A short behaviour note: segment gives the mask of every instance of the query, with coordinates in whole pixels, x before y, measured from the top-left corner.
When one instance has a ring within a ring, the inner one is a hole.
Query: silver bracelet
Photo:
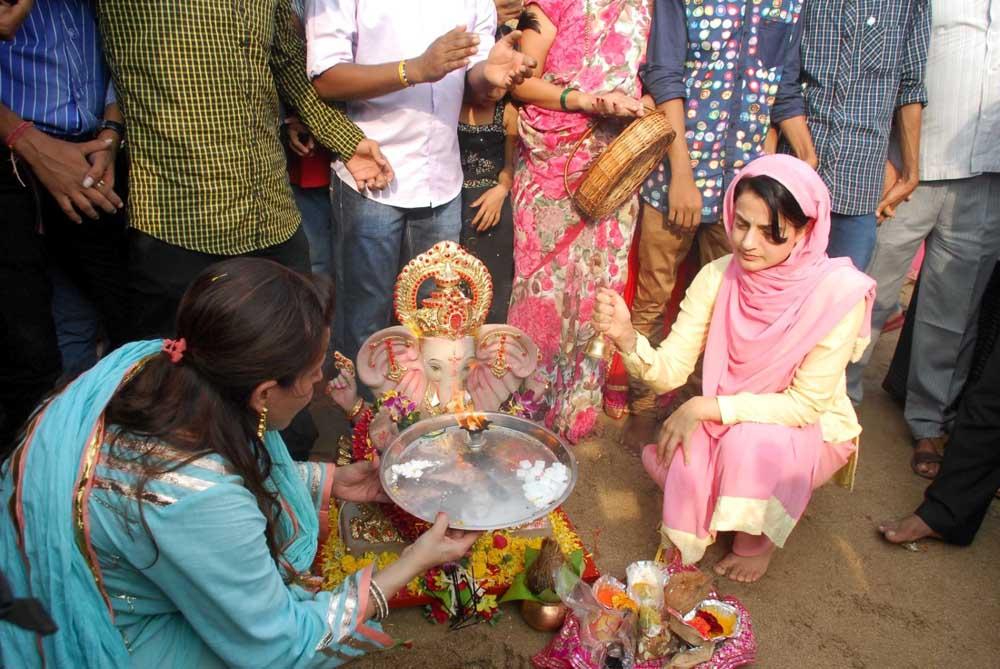
[[[380,622],[387,618],[389,614],[388,604],[384,594],[373,578],[370,582],[370,593],[375,603],[376,612],[375,613],[375,619]]]

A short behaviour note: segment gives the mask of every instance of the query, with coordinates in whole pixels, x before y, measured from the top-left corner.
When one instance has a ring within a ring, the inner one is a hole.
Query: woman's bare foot
[[[927,538],[941,539],[940,535],[931,528],[917,515],[911,514],[898,521],[889,521],[881,523],[878,528],[885,539],[891,543],[898,544],[907,543]]]
[[[714,571],[718,574],[740,583],[752,583],[760,579],[766,572],[776,547],[772,544],[767,550],[759,555],[749,557],[741,556],[731,552],[714,566]]]

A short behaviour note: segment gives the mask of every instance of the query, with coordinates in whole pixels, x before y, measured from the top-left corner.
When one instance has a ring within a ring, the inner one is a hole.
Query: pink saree
[[[830,259],[826,254],[830,225],[830,195],[819,176],[806,164],[788,155],[771,155],[752,161],[730,186],[725,197],[723,217],[728,232],[733,227],[735,186],[743,178],[765,174],[788,188],[812,223],[809,232],[799,241],[786,261],[765,271],[747,272],[735,261],[728,266],[715,303],[705,349],[703,393],[707,398],[741,393],[764,394],[785,392],[806,355],[863,299],[867,309],[858,341],[867,340],[876,284],[844,258]],[[767,539],[782,547],[807,505],[813,491],[848,461],[856,446],[853,442],[838,444],[824,442],[819,423],[798,427],[760,423],[721,424],[702,422],[688,446],[689,464],[677,452],[668,468],[657,460],[654,447],[647,447],[642,457],[647,470],[664,489],[662,533],[679,549],[685,564],[699,560],[719,531],[735,531]]]

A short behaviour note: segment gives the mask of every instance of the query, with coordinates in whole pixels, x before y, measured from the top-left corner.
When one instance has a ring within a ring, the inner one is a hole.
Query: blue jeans
[[[318,274],[331,274],[333,270],[332,258],[333,250],[333,242],[331,230],[330,198],[328,187],[302,188],[293,184],[292,188],[297,207],[301,216],[301,224],[309,243],[309,252],[311,271]]]
[[[100,330],[100,316],[93,304],[81,292],[68,276],[59,267],[51,266],[52,289],[52,309],[57,339],[61,355],[64,375],[74,376],[92,367],[97,361],[97,349]]]
[[[829,257],[849,257],[857,269],[865,272],[873,255],[877,237],[877,221],[875,213],[855,216],[833,213],[831,217],[831,228],[827,252]]]
[[[363,196],[345,184],[334,174],[331,179],[331,201],[335,240],[335,256],[341,269],[342,280],[337,287],[336,320],[338,324],[335,334],[337,349],[354,360],[364,341],[375,332],[390,325],[393,317],[393,292],[397,274],[406,262],[443,240],[459,241],[462,206],[460,195],[451,201],[438,206],[409,209],[383,204]]]

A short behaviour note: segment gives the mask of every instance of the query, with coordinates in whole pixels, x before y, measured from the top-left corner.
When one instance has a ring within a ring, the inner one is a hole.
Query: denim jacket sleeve
[[[784,56],[781,76],[774,102],[771,109],[771,123],[775,127],[784,120],[798,116],[805,115],[806,109],[801,87],[801,43],[804,20],[801,16],[794,26],[792,36]]]
[[[640,68],[640,76],[646,93],[651,94],[657,104],[673,99],[686,97],[685,68],[687,49],[687,16],[683,0],[656,0],[654,5],[651,31],[648,40],[646,63]]]

